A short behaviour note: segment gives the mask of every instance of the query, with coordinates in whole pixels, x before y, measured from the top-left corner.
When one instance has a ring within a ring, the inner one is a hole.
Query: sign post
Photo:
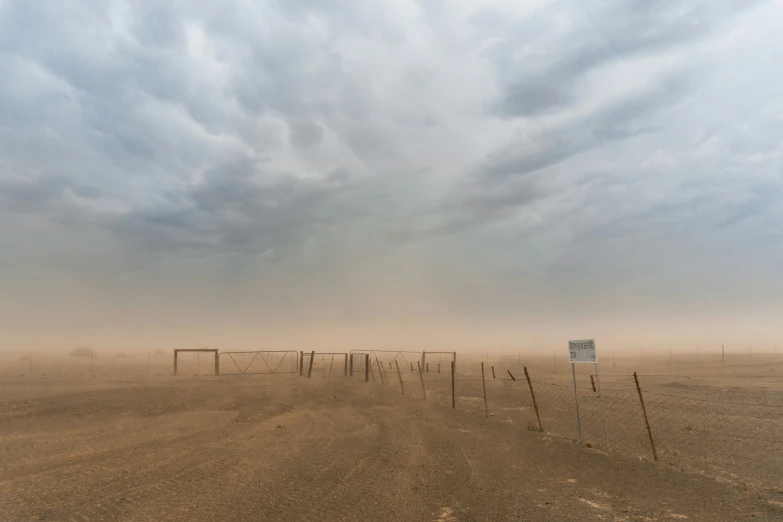
[[[572,365],[572,373],[578,426],[580,443],[583,443],[579,406],[578,395],[575,372],[575,364],[593,364],[594,366],[603,426],[607,451],[609,451],[608,433],[606,426],[604,407],[599,376],[597,358],[597,352],[594,339],[580,340],[569,341],[569,359]]]

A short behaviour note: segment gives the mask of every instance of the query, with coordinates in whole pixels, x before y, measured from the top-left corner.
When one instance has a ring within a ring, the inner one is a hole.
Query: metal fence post
[[[574,393],[575,400],[577,419],[578,429],[580,444],[583,442],[582,436],[581,421],[579,409],[578,393],[577,388],[575,373],[575,364],[571,362],[572,366],[572,370]]]
[[[653,435],[647,413],[644,401],[637,374],[635,371],[633,375],[640,400],[640,401],[647,430],[653,454],[654,460],[656,461],[658,460],[656,448]]]
[[[303,351],[300,351],[299,366],[299,375],[302,376],[303,376]]]
[[[452,359],[451,366],[451,381],[452,403],[452,408],[456,410],[455,399],[455,363]]]
[[[422,385],[423,399],[426,400],[426,393],[424,381],[421,366],[417,361],[418,370],[420,375],[421,383]]]
[[[354,354],[352,353],[350,354],[349,371],[349,376],[353,377],[354,361]]]
[[[399,379],[400,384],[401,386],[401,390],[404,397],[404,387],[403,382],[401,377],[401,373],[399,367],[399,365],[396,359],[395,360],[395,364],[397,371]]]
[[[532,400],[537,418],[539,426],[540,431],[544,431],[543,425],[540,416],[536,398],[530,377],[528,371],[527,367],[525,365],[524,371],[529,387],[531,394]]]
[[[348,374],[348,354],[346,353],[344,357],[345,357],[344,366],[344,375],[347,376]]]
[[[483,393],[485,408],[485,417],[488,418],[488,406],[486,390],[485,379],[484,362],[482,361],[481,365],[482,375],[482,379]]]

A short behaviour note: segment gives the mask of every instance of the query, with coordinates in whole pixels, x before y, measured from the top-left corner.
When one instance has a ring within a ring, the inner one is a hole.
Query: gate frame
[[[220,353],[217,357],[220,355],[228,355],[236,367],[240,370],[240,374],[224,374],[227,375],[254,375],[258,374],[262,375],[281,374],[294,374],[299,373],[299,356],[295,350],[238,350],[236,351],[225,351]],[[295,371],[286,371],[276,372],[277,369],[286,357],[284,354],[277,366],[273,369],[266,360],[262,359],[271,371],[269,372],[255,372],[247,373],[247,370],[260,353],[276,353],[293,354],[296,367]],[[244,370],[241,369],[235,360],[231,356],[231,354],[255,354]]]
[[[173,375],[178,375],[178,358],[179,352],[214,352],[214,375],[219,375],[219,354],[218,349],[213,349],[201,348],[199,349],[174,349],[174,371]]]

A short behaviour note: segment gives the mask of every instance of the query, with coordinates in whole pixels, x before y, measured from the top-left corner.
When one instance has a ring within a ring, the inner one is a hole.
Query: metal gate
[[[294,374],[299,372],[298,364],[299,360],[297,351],[290,350],[288,351],[241,351],[221,352],[220,356],[223,361],[221,365],[221,374]]]

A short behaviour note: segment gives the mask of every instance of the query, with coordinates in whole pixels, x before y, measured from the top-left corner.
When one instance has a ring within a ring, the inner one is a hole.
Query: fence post
[[[314,357],[314,351],[312,351],[310,357],[309,367],[308,372],[308,379],[311,378],[312,369],[313,365]]]
[[[329,380],[331,376],[334,359],[334,354],[333,354],[331,359],[329,372],[328,377]]]
[[[423,399],[426,400],[426,392],[425,387],[421,366],[417,360],[418,371],[419,371],[422,387],[423,395]]]
[[[575,364],[571,363],[572,367],[572,371],[574,391],[576,410],[577,420],[577,424],[580,444],[584,443],[583,442],[581,424],[581,420],[579,406],[578,394],[575,373]]]
[[[371,368],[369,360],[369,353],[365,354],[365,382],[369,382],[369,374],[371,370]],[[375,381],[374,376],[374,372],[373,375],[373,381]]]
[[[590,374],[590,378],[592,387],[594,394],[596,391],[596,387],[594,378],[592,374]]]
[[[378,368],[379,374],[383,385],[385,385],[383,373],[379,360],[376,357],[376,364]]]
[[[174,375],[177,375],[178,367],[178,350],[174,350]]]
[[[215,375],[219,375],[220,373],[219,357],[219,353],[216,349],[215,354]]]
[[[347,376],[348,374],[348,356],[347,352],[344,356],[344,375]]]
[[[497,378],[496,377],[494,367],[494,365],[491,366],[491,367],[493,379]]]
[[[645,405],[637,374],[637,371],[633,374],[640,401],[647,430],[652,449],[654,460],[656,461],[658,460],[656,448],[653,435],[649,421],[648,416]]]
[[[428,364],[430,363],[426,362],[425,368],[425,372],[428,373]]]
[[[512,381],[516,381],[515,377],[514,376],[510,371],[511,370],[507,370],[508,373],[512,380]]]
[[[401,373],[399,367],[399,365],[396,359],[395,360],[395,364],[397,371],[401,388],[402,394],[404,397],[404,387],[403,382],[401,377]]]
[[[454,376],[455,368],[455,364],[453,360],[451,363],[451,380],[452,402],[452,408],[454,409],[456,408],[455,403],[455,374]]]
[[[412,361],[410,364],[410,371],[412,372],[413,370]]]
[[[353,377],[354,358],[354,354],[350,352],[349,374],[349,376]]]
[[[485,417],[488,418],[488,407],[486,391],[485,379],[484,362],[481,363],[482,375],[482,379],[483,393],[485,408]]]
[[[303,351],[300,350],[299,367],[299,375],[302,376],[303,376]]]
[[[530,377],[526,365],[524,371],[529,387],[531,394],[532,400],[537,418],[539,426],[540,431],[543,432],[544,430],[542,422],[540,416],[536,398]]]
[[[441,365],[439,362],[438,365],[437,372],[439,375],[440,371],[440,367]]]

